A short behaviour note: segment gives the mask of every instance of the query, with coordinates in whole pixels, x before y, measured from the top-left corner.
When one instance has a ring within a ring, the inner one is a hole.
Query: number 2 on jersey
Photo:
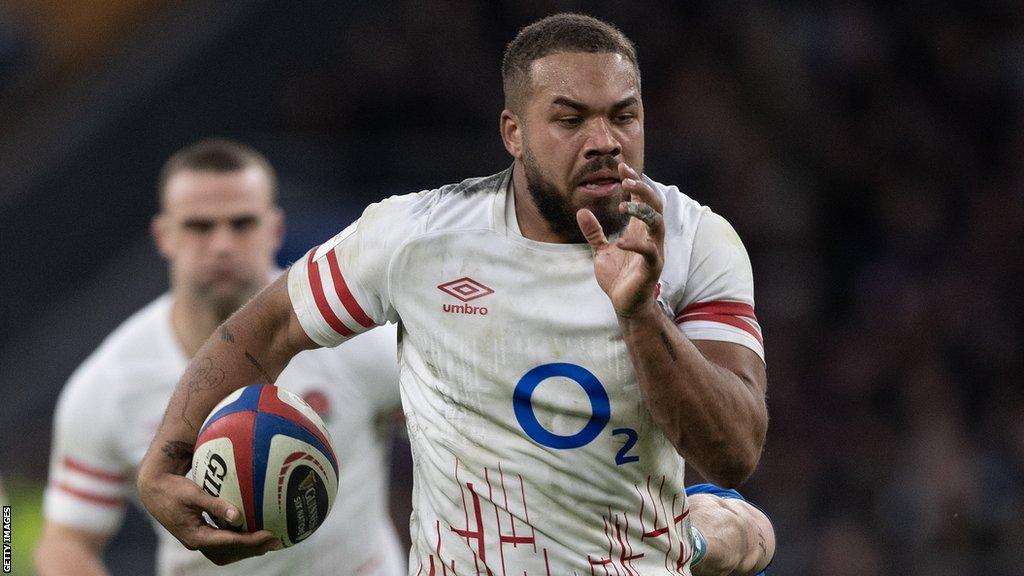
[[[638,433],[634,429],[628,428],[619,428],[612,431],[613,436],[625,435],[626,439],[622,447],[616,454],[615,461],[617,465],[622,465],[631,462],[639,461],[639,456],[631,455],[627,455],[629,451],[637,441],[638,437]]]
[[[610,419],[610,403],[607,391],[595,375],[585,368],[571,363],[551,363],[539,366],[527,372],[516,385],[513,395],[513,409],[520,426],[529,437],[539,444],[556,449],[565,449],[578,448],[590,443],[603,431]],[[532,396],[537,387],[545,380],[553,377],[562,377],[572,380],[580,385],[586,393],[591,405],[591,418],[580,431],[572,435],[559,435],[548,430],[539,422],[533,409]],[[629,428],[617,428],[612,431],[613,435],[626,435],[626,439],[622,447],[615,456],[615,464],[620,465],[638,461],[640,457],[627,454],[639,438],[637,432]]]

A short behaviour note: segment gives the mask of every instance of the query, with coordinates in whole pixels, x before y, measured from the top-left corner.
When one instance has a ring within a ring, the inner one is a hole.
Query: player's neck
[[[214,310],[190,298],[176,295],[172,306],[171,317],[173,331],[177,340],[188,357],[193,357],[202,345],[221,323],[221,319]]]

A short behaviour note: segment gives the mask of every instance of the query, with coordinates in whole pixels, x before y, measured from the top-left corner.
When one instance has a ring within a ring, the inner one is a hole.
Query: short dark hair
[[[164,164],[159,174],[158,189],[161,207],[164,203],[167,183],[177,173],[184,170],[218,172],[222,173],[241,171],[251,167],[257,167],[265,173],[268,179],[271,202],[275,202],[277,193],[277,175],[267,158],[255,149],[239,142],[222,138],[212,138],[199,141],[180,150],[171,156]]]
[[[635,68],[639,89],[640,73],[635,46],[617,27],[593,17],[574,13],[561,13],[546,17],[523,28],[506,47],[502,63],[502,76],[506,109],[518,110],[528,94],[530,79],[530,67],[533,61],[548,55],[561,52],[612,53],[625,57]]]

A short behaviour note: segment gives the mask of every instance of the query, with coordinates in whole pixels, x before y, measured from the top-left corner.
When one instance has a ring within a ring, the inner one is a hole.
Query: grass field
[[[42,529],[42,512],[41,508],[43,485],[37,481],[29,481],[13,477],[3,477],[4,486],[11,509],[12,574],[19,576],[35,575],[32,559],[32,552]]]

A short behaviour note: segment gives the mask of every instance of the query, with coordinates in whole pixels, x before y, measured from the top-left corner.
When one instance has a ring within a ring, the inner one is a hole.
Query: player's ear
[[[170,252],[169,225],[166,215],[160,213],[153,217],[150,224],[150,232],[154,242],[158,250],[163,257],[169,259],[171,256]]]
[[[520,119],[515,113],[508,109],[504,109],[501,114],[500,121],[500,130],[503,142],[506,149],[514,158],[519,159],[522,153],[522,132]]]

